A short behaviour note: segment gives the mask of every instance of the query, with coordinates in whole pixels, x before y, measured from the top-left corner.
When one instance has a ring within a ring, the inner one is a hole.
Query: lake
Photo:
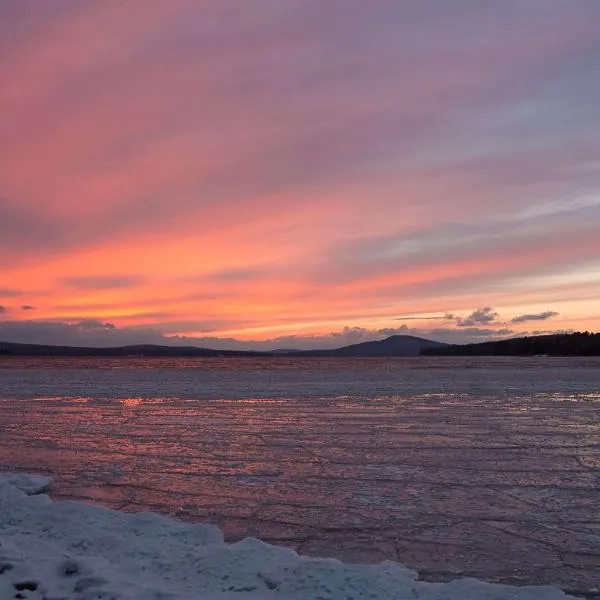
[[[54,476],[57,482],[53,497],[88,500],[127,511],[151,510],[188,520],[219,524],[230,540],[250,535],[312,555],[333,556],[352,562],[377,562],[389,558],[417,568],[425,578],[440,580],[466,575],[507,583],[547,583],[590,594],[600,581],[600,358],[521,358],[301,359],[293,358],[179,359],[19,358],[0,357],[0,470],[36,472]]]

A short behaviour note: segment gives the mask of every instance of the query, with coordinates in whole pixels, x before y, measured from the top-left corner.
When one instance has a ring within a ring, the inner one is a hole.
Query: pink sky
[[[382,0],[258,0],[248,3],[237,0],[53,0],[3,0],[0,11],[0,340],[104,345],[145,342],[193,343],[227,348],[334,346],[400,332],[459,343],[543,331],[600,330],[600,25],[600,3],[588,0],[506,0],[502,2]]]

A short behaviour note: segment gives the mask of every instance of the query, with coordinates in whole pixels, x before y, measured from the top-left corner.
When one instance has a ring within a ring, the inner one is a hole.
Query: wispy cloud
[[[394,320],[401,321],[425,321],[429,320],[442,321],[453,321],[457,318],[454,314],[450,313],[445,313],[440,315],[426,316],[397,317],[394,318]]]
[[[534,314],[525,314],[516,316],[511,319],[511,322],[516,323],[520,323],[532,321],[544,321],[552,318],[558,315],[559,313],[552,311],[545,311],[545,312]]]
[[[116,289],[136,287],[145,283],[145,278],[138,276],[126,276],[94,276],[96,277],[84,276],[63,278],[61,282],[67,287],[85,290],[99,290]]]

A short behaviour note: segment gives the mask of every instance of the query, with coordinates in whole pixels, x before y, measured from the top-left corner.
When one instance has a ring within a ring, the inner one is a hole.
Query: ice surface
[[[378,565],[349,565],[334,559],[317,559],[299,556],[295,551],[266,544],[256,539],[248,538],[234,544],[226,544],[219,529],[213,526],[188,524],[150,513],[128,514],[78,502],[54,502],[46,495],[28,496],[22,489],[35,489],[40,483],[39,477],[22,475],[17,478],[5,477],[0,481],[0,599],[147,600],[155,599],[258,600],[268,599],[311,600],[408,599],[439,600],[564,600],[569,597],[556,588],[499,586],[472,579],[465,579],[443,584],[416,581],[416,573],[397,563],[385,562]]]
[[[298,398],[314,398],[347,395],[352,397],[390,394],[459,393],[487,395],[501,393],[505,395],[552,392],[597,392],[600,375],[600,359],[596,357],[583,358],[491,357],[429,357],[390,359],[289,359],[282,357],[267,359],[129,359],[0,357],[0,386],[2,397],[17,399],[35,397],[69,397],[84,402],[90,397],[105,399],[128,398],[133,408],[136,399],[154,397],[159,389],[162,398],[199,399],[234,399],[254,397],[263,399]]]
[[[388,559],[417,568],[423,579],[440,582],[462,575],[503,584],[556,585],[571,594],[597,598],[600,579],[600,528],[597,496],[600,461],[600,359],[508,358],[493,357],[353,360],[264,360],[24,359],[0,357],[0,471],[37,472],[54,476],[53,498],[88,501],[119,510],[160,513],[190,522],[218,524],[229,543],[251,536],[307,554],[353,562],[375,563]]]

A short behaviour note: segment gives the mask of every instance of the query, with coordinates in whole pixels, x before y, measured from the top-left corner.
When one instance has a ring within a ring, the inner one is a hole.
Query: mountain
[[[422,351],[422,355],[441,355],[468,356],[472,355],[487,356],[533,356],[537,355],[558,356],[600,356],[600,333],[577,332],[570,334],[558,334],[513,338],[506,340],[432,348],[427,348]]]
[[[252,356],[268,356],[268,353],[239,351],[226,351],[194,347],[151,345],[134,345],[108,348],[59,346],[0,342],[0,355],[35,356],[122,357],[132,356],[155,357],[219,357]]]
[[[329,350],[318,350],[300,351],[292,353],[288,353],[287,356],[318,357],[405,357],[418,356],[422,350],[430,348],[442,348],[447,346],[447,344],[442,343],[408,335],[394,335],[383,340],[359,343]]]
[[[134,345],[108,348],[88,347],[57,346],[0,342],[0,355],[27,356],[123,357],[212,357],[275,356],[279,355],[289,357],[388,357],[399,356],[418,356],[421,350],[428,348],[438,348],[446,346],[445,344],[411,336],[396,335],[381,341],[360,343],[330,350],[313,350],[303,351],[282,349],[274,352],[226,351],[205,348],[155,345]]]
[[[53,356],[92,357],[271,357],[279,356],[292,357],[408,357],[421,355],[432,356],[468,356],[472,355],[487,356],[532,356],[537,355],[560,356],[600,356],[600,333],[579,332],[571,334],[558,334],[513,338],[506,340],[460,345],[452,345],[407,335],[395,335],[380,341],[366,342],[325,350],[309,350],[305,351],[281,349],[270,352],[232,351],[216,350],[207,348],[157,345],[135,345],[107,348],[60,346],[0,342],[0,356]]]

